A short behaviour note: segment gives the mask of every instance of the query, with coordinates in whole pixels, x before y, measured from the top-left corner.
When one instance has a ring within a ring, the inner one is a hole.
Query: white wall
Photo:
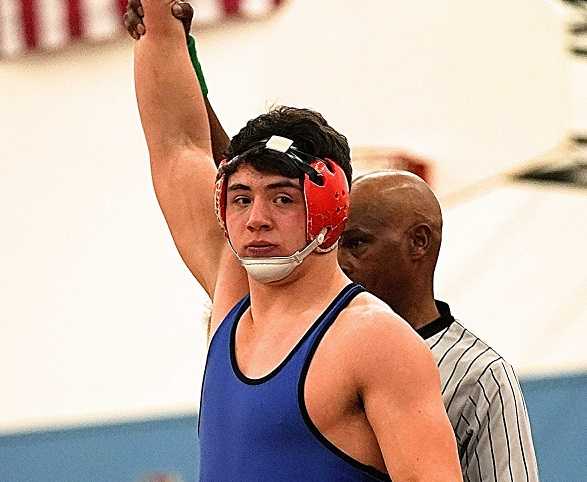
[[[471,183],[525,162],[556,146],[566,134],[571,115],[569,61],[565,51],[567,41],[562,13],[549,2],[537,0],[498,1],[489,3],[461,0],[445,2],[384,2],[380,0],[362,1],[358,10],[356,2],[319,1],[293,1],[276,21],[260,27],[239,30],[237,40],[219,58],[209,54],[221,50],[226,38],[221,31],[202,39],[210,43],[202,52],[212,85],[211,96],[233,133],[241,125],[242,119],[254,116],[270,102],[311,106],[325,113],[332,124],[348,135],[352,145],[400,146],[413,150],[437,161],[436,180],[440,194],[452,193]],[[234,90],[239,85],[236,95],[247,99],[227,97],[226,93]],[[250,69],[258,64],[260,72]]]
[[[0,431],[194,410],[197,406],[203,354],[201,319],[205,299],[176,254],[153,196],[132,86],[131,41],[122,41],[98,47],[83,46],[54,56],[34,56],[0,64],[0,209],[2,224],[0,259],[0,380]],[[534,0],[479,2],[453,0],[446,2],[389,2],[366,0],[358,4],[331,0],[291,0],[274,19],[252,24],[231,24],[223,29],[203,31],[198,41],[215,108],[231,133],[274,102],[317,108],[356,145],[397,145],[437,159],[437,186],[440,193],[455,192],[470,183],[512,167],[554,147],[563,137],[569,124],[569,82],[562,21],[549,4]]]
[[[587,371],[587,356],[583,342],[587,320],[587,274],[584,268],[587,264],[587,224],[584,213],[587,200],[585,189],[535,183],[516,183],[505,181],[444,210],[443,243],[436,272],[436,297],[450,302],[454,316],[479,336],[490,344],[524,376],[543,376]]]

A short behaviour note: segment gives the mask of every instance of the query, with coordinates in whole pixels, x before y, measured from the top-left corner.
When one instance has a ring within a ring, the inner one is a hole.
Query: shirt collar
[[[435,300],[435,303],[440,316],[429,323],[416,330],[419,335],[424,339],[428,339],[443,330],[449,327],[455,320],[451,313],[449,305],[443,301]]]

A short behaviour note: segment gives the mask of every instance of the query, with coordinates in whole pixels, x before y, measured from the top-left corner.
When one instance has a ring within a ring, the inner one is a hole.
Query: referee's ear
[[[420,223],[411,227],[407,233],[409,240],[409,255],[413,260],[417,260],[426,256],[431,246],[432,240],[432,229],[427,223]]]

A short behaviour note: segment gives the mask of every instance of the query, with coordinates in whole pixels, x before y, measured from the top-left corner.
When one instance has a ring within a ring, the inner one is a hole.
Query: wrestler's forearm
[[[168,2],[160,0],[143,1],[147,32],[135,45],[135,86],[141,119],[151,157],[166,157],[171,152],[187,148],[200,149],[211,153],[210,132],[204,99],[195,79],[188,53],[185,47],[185,35],[181,23],[172,17]]]

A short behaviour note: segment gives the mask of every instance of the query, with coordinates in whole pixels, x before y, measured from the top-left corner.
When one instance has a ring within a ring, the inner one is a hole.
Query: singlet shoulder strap
[[[315,343],[317,338],[321,338],[323,332],[327,330],[330,325],[334,322],[342,310],[351,302],[354,297],[365,290],[362,286],[356,283],[350,283],[344,287],[317,319],[299,342],[298,347],[302,353],[302,365],[307,357],[308,352]]]
[[[319,442],[327,449],[354,467],[362,471],[370,476],[375,480],[391,482],[389,475],[381,472],[375,468],[364,464],[356,460],[341,450],[328,440],[319,430],[311,419],[306,406],[304,394],[304,390],[306,379],[312,360],[317,349],[328,330],[336,320],[341,311],[348,306],[351,301],[359,294],[367,290],[360,285],[354,283],[347,286],[331,304],[327,310],[322,315],[319,325],[308,340],[304,350],[304,358],[302,364],[297,388],[298,404],[300,410],[305,424]]]
[[[230,356],[228,352],[229,348],[230,335],[233,326],[238,320],[250,304],[250,294],[247,294],[230,310],[215,331],[209,344],[205,364],[203,379],[201,386],[200,403],[202,404],[204,387],[206,378],[210,365],[219,366],[224,360],[228,360]],[[199,434],[200,428],[200,416],[198,416],[198,423],[197,428]],[[201,414],[202,407],[200,405],[199,414]]]
[[[298,360],[299,368],[302,371],[304,366],[309,364],[309,360],[312,356],[312,353],[315,349],[315,345],[319,344],[322,337],[338,316],[358,294],[365,291],[365,288],[356,283],[352,283],[345,286],[316,320],[313,325],[300,342],[299,345],[301,356]]]
[[[228,340],[233,327],[238,321],[244,312],[250,305],[250,294],[246,294],[241,300],[237,302],[233,308],[228,313],[217,328],[210,341],[209,348],[211,348],[218,338]]]
[[[359,294],[365,291],[365,288],[356,283],[351,283],[343,288],[343,289],[334,299],[318,319],[315,324],[309,336],[307,341],[310,346],[315,344],[316,340],[321,338],[342,311]]]

